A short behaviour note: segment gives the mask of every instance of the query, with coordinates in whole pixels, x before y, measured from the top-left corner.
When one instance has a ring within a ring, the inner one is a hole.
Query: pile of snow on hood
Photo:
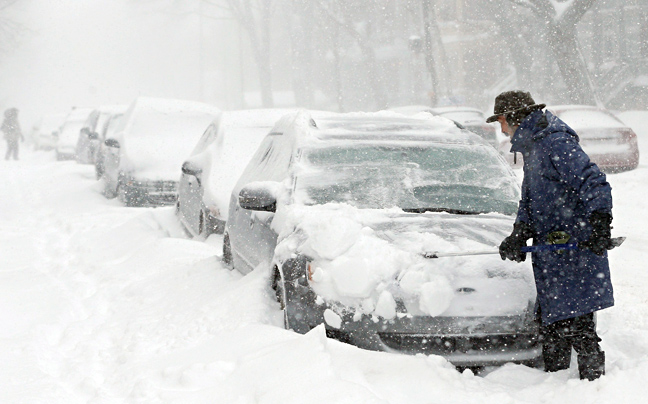
[[[503,263],[498,255],[477,258],[469,257],[457,257],[434,260],[425,259],[421,254],[433,248],[437,251],[454,252],[492,247],[466,237],[446,239],[438,231],[421,232],[422,226],[431,221],[431,216],[448,217],[446,213],[421,215],[405,214],[401,209],[377,210],[358,209],[347,204],[328,204],[315,206],[292,205],[279,208],[272,225],[279,234],[279,241],[275,254],[280,263],[300,253],[312,259],[312,280],[310,284],[316,293],[328,303],[353,313],[355,319],[364,314],[390,319],[404,314],[396,312],[396,299],[403,301],[409,315],[453,315],[451,305],[455,295],[455,280],[477,279],[485,283],[496,272],[508,271],[510,264]],[[507,311],[508,304],[512,313],[528,303],[525,291],[516,296],[504,297],[497,310]],[[378,225],[406,219],[411,230],[391,232]],[[524,284],[530,285],[529,271],[523,270],[511,277],[524,278]],[[472,218],[456,219],[461,222]],[[493,313],[484,312],[478,314],[488,315]]]

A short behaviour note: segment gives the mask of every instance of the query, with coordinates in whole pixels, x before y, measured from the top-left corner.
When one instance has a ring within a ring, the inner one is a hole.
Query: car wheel
[[[231,269],[233,266],[233,260],[229,236],[227,233],[224,235],[223,244],[223,252],[222,259],[223,263]]]
[[[284,328],[287,329],[291,329],[291,328],[288,316],[288,311],[286,305],[287,301],[285,285],[284,281],[277,267],[275,267],[274,273],[272,281],[272,289],[274,290],[276,299],[279,304],[283,314]]]

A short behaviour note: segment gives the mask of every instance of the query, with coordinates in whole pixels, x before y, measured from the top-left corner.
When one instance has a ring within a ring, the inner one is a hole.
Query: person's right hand
[[[526,245],[526,241],[531,237],[531,231],[528,225],[523,222],[519,222],[514,225],[514,229],[510,236],[506,237],[500,245],[499,250],[500,256],[503,261],[507,259],[518,262],[523,262],[526,258],[526,253],[521,250]]]

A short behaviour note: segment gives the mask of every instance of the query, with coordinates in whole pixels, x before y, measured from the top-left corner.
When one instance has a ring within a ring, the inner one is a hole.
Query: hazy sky
[[[44,113],[66,111],[73,105],[87,106],[130,103],[137,95],[144,95],[191,99],[198,99],[200,95],[199,82],[199,18],[192,10],[182,7],[179,2],[170,0],[21,0],[9,9],[9,16],[27,28],[16,47],[0,56],[0,110],[15,105],[21,110],[21,119],[24,128]]]

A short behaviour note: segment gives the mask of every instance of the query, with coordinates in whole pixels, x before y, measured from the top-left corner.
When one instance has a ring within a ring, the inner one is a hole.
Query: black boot
[[[545,342],[543,345],[543,354],[544,368],[545,372],[554,372],[566,369],[569,369],[571,360],[571,346],[563,344],[559,342]]]
[[[586,379],[590,381],[597,379],[605,374],[605,354],[601,351],[602,352],[581,355],[580,353],[578,356],[578,363],[580,379]]]
[[[554,372],[570,368],[572,347],[569,341],[561,336],[561,331],[566,327],[563,323],[570,320],[565,320],[541,327],[542,354],[544,363],[544,370],[547,372]]]

